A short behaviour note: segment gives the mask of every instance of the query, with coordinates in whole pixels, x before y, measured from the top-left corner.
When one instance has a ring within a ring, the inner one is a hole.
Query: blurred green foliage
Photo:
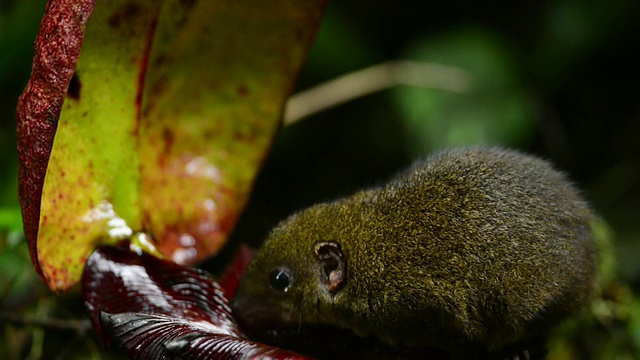
[[[15,104],[29,74],[33,43],[45,1],[2,1],[0,5],[0,155],[0,221],[0,313],[18,311],[25,314],[34,310],[43,293],[43,287],[34,270],[28,255],[27,247],[21,232],[22,225],[17,195],[17,158],[14,114]],[[29,347],[25,345],[32,342],[39,336],[31,329],[20,329],[0,321],[0,353],[0,357],[8,359],[20,359],[29,357]]]
[[[437,149],[470,144],[501,144],[505,146],[527,147],[533,140],[535,128],[535,110],[533,97],[530,90],[523,86],[510,49],[494,35],[479,29],[457,29],[437,37],[419,38],[412,43],[401,56],[408,59],[431,63],[452,65],[468,71],[471,77],[471,85],[468,92],[461,94],[440,90],[404,87],[393,90],[407,133],[414,134],[407,139],[411,155],[416,157]]]
[[[442,147],[482,143],[513,147],[551,159],[581,187],[606,222],[596,228],[599,239],[613,239],[615,249],[605,257],[601,298],[584,318],[565,325],[549,344],[553,359],[637,359],[640,340],[640,261],[640,118],[637,84],[640,79],[640,1],[634,0],[555,0],[485,3],[461,0],[434,3],[417,0],[371,1],[342,0],[329,2],[324,23],[297,86],[300,90],[349,72],[392,59],[407,59],[456,66],[472,74],[471,90],[463,94],[413,87],[399,87],[364,97],[324,112],[282,130],[254,188],[253,198],[238,225],[232,242],[220,256],[204,265],[218,272],[240,241],[258,245],[269,229],[288,214],[313,203],[348,194],[361,187],[375,185],[424,154]],[[14,107],[29,74],[32,47],[45,0],[0,0],[0,212],[0,311],[32,317],[81,317],[82,309],[75,293],[57,298],[44,289],[30,264],[20,228],[17,194]],[[74,332],[0,322],[0,359],[53,358],[61,354],[73,358],[103,358],[92,341],[72,342]]]
[[[33,49],[33,43],[45,1],[40,0],[20,1],[14,1],[2,0],[0,7],[0,142],[0,150],[2,154],[0,158],[0,168],[2,172],[0,178],[0,207],[8,207],[17,208],[17,154],[15,147],[14,111],[17,98],[26,83],[31,66],[31,56]]]

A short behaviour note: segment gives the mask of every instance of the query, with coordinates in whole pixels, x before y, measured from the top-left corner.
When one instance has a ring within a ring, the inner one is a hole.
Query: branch
[[[471,83],[471,76],[467,71],[451,66],[404,60],[383,63],[350,73],[298,93],[291,96],[285,107],[284,124],[289,125],[319,112],[369,94],[399,85],[406,85],[437,89],[463,93],[469,90]]]
[[[73,331],[77,333],[83,334],[87,332],[92,328],[89,319],[78,320],[46,319],[42,319],[14,314],[3,311],[0,314],[0,321],[5,321],[20,326],[28,326],[45,328],[57,330],[62,330]]]

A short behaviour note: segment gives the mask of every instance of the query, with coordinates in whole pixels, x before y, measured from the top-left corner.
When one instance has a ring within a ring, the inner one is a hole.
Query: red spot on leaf
[[[164,149],[164,154],[169,154],[173,145],[175,140],[175,136],[171,128],[165,127],[163,130]]]
[[[137,3],[132,1],[124,4],[109,17],[108,22],[109,26],[116,29],[121,27],[127,23],[135,21],[138,16],[138,14],[142,11],[142,7]]]
[[[249,94],[249,90],[247,86],[243,85],[242,85],[238,87],[236,91],[237,91],[237,94],[241,97],[245,97]]]

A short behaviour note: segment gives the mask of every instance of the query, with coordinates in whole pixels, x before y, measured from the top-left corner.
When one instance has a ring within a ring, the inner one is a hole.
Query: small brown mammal
[[[316,205],[292,215],[272,231],[244,276],[231,306],[240,323],[247,327],[268,328],[329,325],[347,329],[360,336],[374,336],[387,344],[411,347],[436,347],[452,353],[475,349],[497,352],[545,335],[552,326],[581,310],[590,300],[596,275],[596,249],[588,226],[594,215],[577,190],[562,173],[543,160],[514,151],[492,148],[470,148],[443,151],[415,164],[385,186],[359,192],[350,197]]]

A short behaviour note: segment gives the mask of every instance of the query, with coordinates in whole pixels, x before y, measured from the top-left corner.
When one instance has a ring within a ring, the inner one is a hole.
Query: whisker
[[[294,311],[296,311],[296,305],[294,304],[295,305],[291,306],[289,311],[287,319],[290,320],[292,319],[292,314],[293,316]]]
[[[302,310],[300,307],[298,310],[298,328],[297,335],[300,335],[301,331],[302,323]]]

